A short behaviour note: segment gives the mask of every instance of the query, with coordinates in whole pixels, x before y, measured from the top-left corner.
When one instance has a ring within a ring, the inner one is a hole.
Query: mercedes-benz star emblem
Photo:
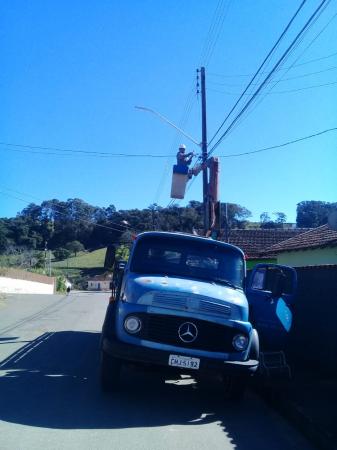
[[[195,324],[194,324],[190,322],[186,322],[182,324],[181,324],[178,330],[178,334],[180,339],[185,343],[192,343],[197,338],[198,334],[198,330]]]

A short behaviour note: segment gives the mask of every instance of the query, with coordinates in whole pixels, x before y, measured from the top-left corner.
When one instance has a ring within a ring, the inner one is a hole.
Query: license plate
[[[195,358],[177,355],[174,355],[170,354],[168,364],[171,366],[185,368],[198,370],[199,368],[200,360],[199,358]]]

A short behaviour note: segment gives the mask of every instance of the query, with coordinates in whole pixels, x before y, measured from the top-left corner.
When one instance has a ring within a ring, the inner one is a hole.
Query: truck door
[[[294,298],[297,285],[297,278],[296,271],[291,267],[272,264],[259,264],[254,267],[247,283],[246,290],[246,295],[249,303],[250,313],[250,319],[253,325],[258,331],[262,351],[276,351],[284,349],[292,324]]]

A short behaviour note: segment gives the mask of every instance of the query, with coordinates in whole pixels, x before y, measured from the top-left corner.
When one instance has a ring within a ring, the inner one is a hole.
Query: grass
[[[75,257],[71,257],[66,260],[54,262],[53,261],[52,266],[56,268],[67,269],[83,269],[102,268],[104,267],[104,263],[106,248],[102,248],[91,252],[81,252]]]
[[[106,248],[102,248],[91,252],[80,252],[76,257],[72,257],[62,261],[52,262],[52,267],[59,270],[73,283],[74,287],[82,289],[86,287],[86,280],[92,276],[104,272],[104,264]]]

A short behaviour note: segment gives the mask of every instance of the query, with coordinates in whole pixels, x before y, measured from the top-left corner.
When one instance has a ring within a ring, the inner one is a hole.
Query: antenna
[[[335,231],[337,231],[337,210],[333,211],[328,215],[328,224],[331,229]]]

